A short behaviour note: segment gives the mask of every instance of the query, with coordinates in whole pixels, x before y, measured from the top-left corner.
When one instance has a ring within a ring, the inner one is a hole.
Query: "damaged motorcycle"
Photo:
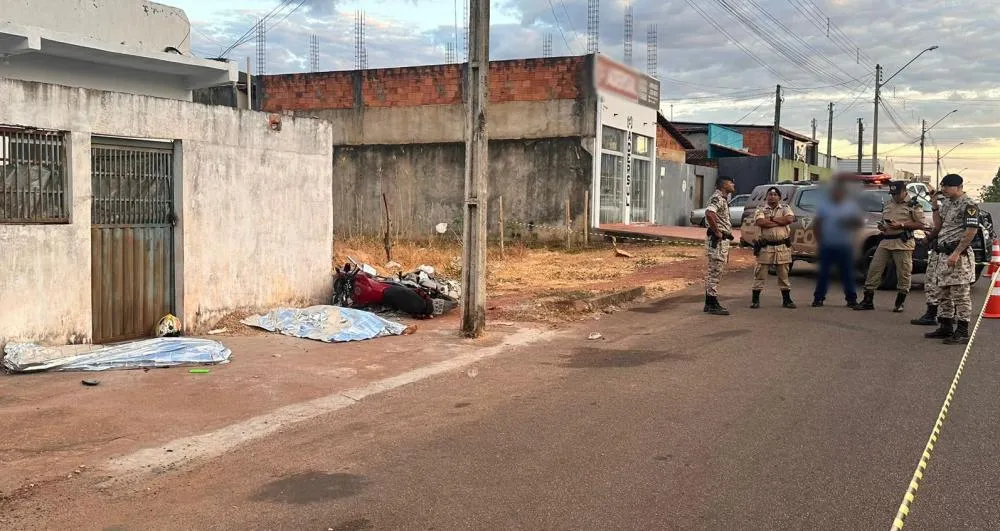
[[[437,283],[427,271],[419,270],[395,279],[373,275],[357,264],[346,263],[342,268],[336,268],[334,287],[333,305],[361,309],[385,309],[402,312],[417,318],[430,318],[448,313],[458,306],[457,286],[447,282]]]

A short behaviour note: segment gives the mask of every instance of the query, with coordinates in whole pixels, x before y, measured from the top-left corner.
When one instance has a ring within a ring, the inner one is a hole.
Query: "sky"
[[[951,152],[942,160],[942,173],[960,172],[974,191],[992,180],[1000,163],[1000,38],[993,21],[1000,19],[1000,2],[993,0],[630,0],[634,21],[633,65],[644,70],[647,65],[647,31],[653,23],[658,28],[656,54],[664,114],[678,121],[773,124],[776,85],[783,85],[782,126],[810,135],[814,118],[822,152],[826,150],[828,104],[834,101],[833,154],[842,157],[857,157],[857,118],[864,119],[863,155],[871,157],[875,63],[884,65],[883,82],[920,52],[935,45],[887,83],[882,91],[884,103],[879,118],[879,156],[891,158],[896,168],[919,172],[921,119],[929,126],[946,116],[926,137],[924,172],[934,177],[936,152]],[[454,43],[462,58],[463,0],[299,0],[273,17],[267,36],[267,73],[307,72],[310,35],[318,36],[320,70],[353,69],[355,11],[365,11],[368,64],[370,68],[445,63],[447,43]],[[491,59],[540,57],[544,35],[552,35],[554,55],[574,55],[586,52],[587,0],[491,0]],[[256,20],[281,4],[281,0],[159,0],[185,10],[192,23],[191,50],[201,57],[215,56],[246,34]],[[600,0],[600,52],[622,61],[625,0]],[[242,61],[255,55],[253,36],[227,56]]]

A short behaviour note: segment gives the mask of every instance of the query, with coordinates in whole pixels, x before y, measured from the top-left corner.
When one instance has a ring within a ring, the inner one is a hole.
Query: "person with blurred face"
[[[897,294],[893,311],[898,314],[904,310],[904,304],[911,287],[913,252],[916,246],[913,231],[925,229],[925,218],[923,210],[916,197],[909,197],[905,181],[892,181],[890,185],[891,200],[883,205],[882,219],[879,225],[882,235],[868,269],[863,301],[854,309],[859,310],[874,310],[874,292],[881,285],[885,271],[890,262],[894,263],[897,277]]]
[[[857,203],[849,198],[846,184],[836,177],[830,192],[829,200],[820,205],[812,227],[816,236],[820,261],[818,278],[812,305],[814,307],[823,307],[829,287],[829,280],[833,267],[837,268],[848,308],[854,308],[857,304],[857,295],[854,278],[856,233],[863,226],[864,220],[863,214]]]
[[[938,263],[937,278],[939,305],[939,329],[924,336],[933,339],[943,339],[945,344],[956,345],[968,343],[972,306],[970,289],[975,277],[975,258],[971,245],[979,229],[979,207],[964,191],[962,177],[956,174],[948,174],[941,181],[941,191],[945,198],[940,207],[933,204],[934,230],[938,235],[937,250]]]
[[[755,247],[757,254],[757,261],[752,289],[752,299],[751,308],[755,309],[760,307],[760,296],[765,284],[768,267],[775,266],[784,308],[797,308],[790,296],[791,287],[789,277],[792,260],[790,233],[789,227],[794,221],[795,217],[790,207],[781,201],[781,191],[776,187],[770,187],[766,194],[766,204],[758,207],[754,215],[754,224],[761,229],[760,236]]]

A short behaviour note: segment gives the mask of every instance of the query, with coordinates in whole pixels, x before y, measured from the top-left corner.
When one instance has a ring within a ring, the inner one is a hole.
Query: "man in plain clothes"
[[[848,197],[848,191],[845,183],[837,179],[831,188],[829,200],[819,206],[814,224],[814,229],[819,251],[820,265],[819,274],[812,307],[823,307],[828,290],[830,273],[833,267],[837,268],[847,304],[851,308],[857,307],[857,294],[854,278],[856,236],[857,230],[863,226],[864,220],[863,214],[857,203]]]

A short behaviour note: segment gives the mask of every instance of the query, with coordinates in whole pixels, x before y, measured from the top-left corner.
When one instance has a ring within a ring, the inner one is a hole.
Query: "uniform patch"
[[[968,207],[967,205],[966,212],[967,216],[972,217],[978,217],[979,213],[977,206],[973,205],[969,205]]]

